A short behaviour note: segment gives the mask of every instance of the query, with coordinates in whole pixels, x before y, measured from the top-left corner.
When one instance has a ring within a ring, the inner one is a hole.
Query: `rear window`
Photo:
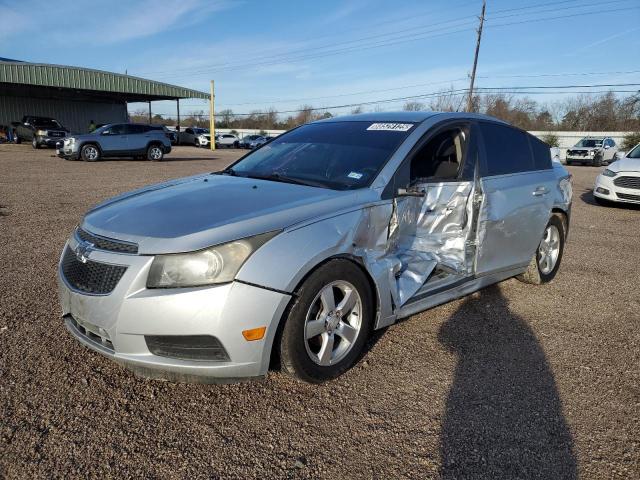
[[[482,122],[480,128],[483,136],[486,154],[486,164],[487,163],[485,175],[490,176],[530,171],[535,169],[533,160],[526,133],[511,127],[504,125]]]
[[[382,123],[359,121],[355,122],[324,122],[305,125],[275,138],[261,148],[248,155],[232,167],[239,175],[250,176],[280,175],[318,186],[335,189],[347,189],[360,188],[369,184],[414,127],[413,123]]]
[[[529,139],[534,159],[534,166],[536,170],[541,170],[548,169],[552,168],[551,157],[551,152],[549,146],[545,143],[533,136],[529,136]]]

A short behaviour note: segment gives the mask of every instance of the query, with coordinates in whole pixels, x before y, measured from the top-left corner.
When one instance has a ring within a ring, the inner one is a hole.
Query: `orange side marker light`
[[[243,335],[246,341],[252,341],[261,340],[264,336],[266,331],[266,327],[261,327],[242,331],[242,335]]]

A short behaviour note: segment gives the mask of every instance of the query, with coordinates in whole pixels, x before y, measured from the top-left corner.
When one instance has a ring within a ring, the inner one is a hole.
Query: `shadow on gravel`
[[[603,208],[613,208],[633,210],[640,210],[640,205],[636,204],[630,204],[610,202],[605,204],[601,205],[596,202],[595,198],[591,189],[589,189],[580,195],[581,200],[586,204],[595,206]]]
[[[524,320],[511,312],[507,302],[497,286],[484,289],[477,295],[468,299],[442,326],[439,333],[439,340],[458,356],[453,384],[448,395],[441,439],[441,477],[446,478],[538,478],[577,479],[577,464],[572,437],[562,413],[562,406],[553,376],[542,349],[533,333]]]

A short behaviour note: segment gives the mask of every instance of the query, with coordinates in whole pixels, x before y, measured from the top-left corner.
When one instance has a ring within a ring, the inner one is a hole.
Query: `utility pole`
[[[211,150],[215,150],[215,109],[214,104],[215,106],[214,80],[211,80],[210,85],[210,103],[209,108],[210,106],[210,146]]]
[[[471,79],[468,98],[467,111],[471,112],[473,108],[473,94],[476,71],[479,52],[481,40],[483,25],[485,17],[486,1],[487,0],[483,0],[481,15],[479,18],[480,21],[478,31],[477,42],[475,52],[473,67],[471,75]]]

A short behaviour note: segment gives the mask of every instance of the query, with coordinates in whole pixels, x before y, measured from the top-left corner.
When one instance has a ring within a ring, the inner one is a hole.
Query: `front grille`
[[[219,339],[213,336],[205,335],[181,336],[149,336],[145,335],[145,340],[150,352],[154,355],[184,360],[207,361],[230,361],[229,356]]]
[[[636,195],[623,193],[616,192],[616,194],[619,198],[623,199],[636,201],[640,201],[640,195]]]
[[[577,150],[579,151],[568,150],[567,154],[574,156],[587,156],[588,152],[587,151],[583,151]]]
[[[614,179],[613,184],[620,187],[632,189],[636,189],[640,190],[640,177],[622,176]]]
[[[115,288],[128,267],[123,266],[106,264],[88,260],[84,263],[79,260],[71,249],[68,246],[63,257],[61,266],[63,275],[68,284],[73,288],[78,291],[91,294],[104,295],[111,293]]]
[[[120,253],[133,254],[138,254],[138,248],[137,244],[103,237],[92,234],[80,228],[77,227],[76,234],[79,239],[92,244],[97,249]]]
[[[48,136],[53,137],[63,137],[65,136],[65,132],[48,131]]]

